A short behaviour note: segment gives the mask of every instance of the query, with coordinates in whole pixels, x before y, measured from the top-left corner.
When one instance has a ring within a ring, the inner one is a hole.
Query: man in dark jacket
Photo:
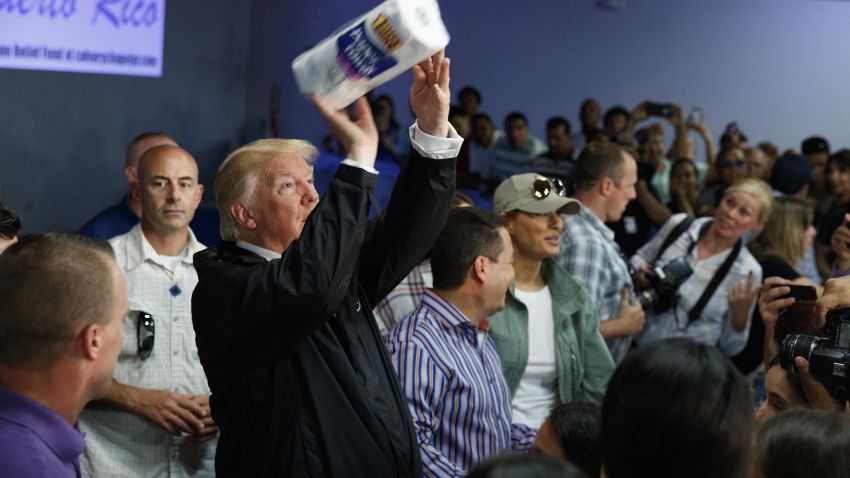
[[[335,111],[321,97],[313,100],[347,154],[322,202],[318,202],[309,163],[317,152],[309,143],[297,140],[260,140],[237,150],[223,163],[214,185],[221,216],[223,243],[194,256],[200,281],[193,295],[193,316],[200,358],[212,390],[211,410],[221,430],[216,459],[217,476],[324,476],[417,477],[421,475],[419,452],[408,410],[372,315],[372,306],[395,286],[424,257],[444,225],[454,187],[455,158],[462,142],[448,123],[449,98],[449,64],[441,52],[413,69],[414,81],[409,100],[418,120],[410,130],[413,153],[400,175],[385,215],[370,224],[367,219],[376,178],[373,167],[379,138],[365,98],[357,101],[354,121],[343,111]]]

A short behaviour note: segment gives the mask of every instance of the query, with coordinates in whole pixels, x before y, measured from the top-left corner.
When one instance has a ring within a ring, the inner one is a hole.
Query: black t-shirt
[[[844,214],[850,212],[850,202],[847,203],[835,204],[831,206],[823,222],[818,229],[817,236],[817,240],[820,244],[829,245],[834,232],[843,222]]]
[[[753,314],[749,337],[745,348],[737,355],[731,358],[733,362],[743,374],[747,374],[752,372],[762,363],[765,331],[764,325],[758,307],[755,307]],[[790,265],[774,254],[756,255],[758,261],[762,268],[764,278],[775,276],[790,280],[800,277],[799,273]]]
[[[636,253],[638,249],[648,242],[654,235],[658,231],[637,199],[634,199],[628,203],[620,220],[612,223],[607,223],[607,225],[615,234],[615,240],[626,257],[630,257]],[[647,169],[647,165],[643,163],[639,165],[639,171],[643,170],[644,177],[648,170],[650,179],[651,177],[652,169]],[[658,199],[658,194],[648,180],[646,180],[649,187],[649,191]]]

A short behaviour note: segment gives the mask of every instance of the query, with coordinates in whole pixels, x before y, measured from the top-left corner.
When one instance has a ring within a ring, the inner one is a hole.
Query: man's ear
[[[252,213],[244,203],[237,202],[230,206],[230,213],[235,222],[245,228],[245,229],[252,230],[256,228],[257,224],[253,217]]]
[[[124,170],[125,176],[127,180],[130,184],[136,183],[138,179],[137,176],[137,166],[127,165]]]
[[[204,186],[202,184],[198,184],[196,190],[196,196],[194,199],[194,206],[195,208],[199,207],[200,204],[202,199],[204,190]]]
[[[104,345],[103,329],[99,324],[92,323],[85,326],[80,333],[78,339],[80,341],[81,351],[85,359],[93,361],[99,357]]]
[[[473,260],[472,271],[472,275],[477,281],[482,283],[486,281],[489,270],[489,264],[487,259],[483,256],[478,256]]]
[[[604,197],[609,197],[614,187],[614,183],[612,179],[608,177],[603,177],[599,182],[598,186],[600,194]]]
[[[131,197],[137,200],[141,201],[141,187],[138,182],[138,181],[133,180],[130,184],[131,187],[130,190]]]

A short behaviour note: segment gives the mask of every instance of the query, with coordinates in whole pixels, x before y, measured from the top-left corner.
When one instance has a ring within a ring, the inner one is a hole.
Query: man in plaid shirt
[[[560,242],[561,251],[557,260],[575,279],[587,289],[597,309],[600,319],[600,333],[605,338],[615,362],[619,363],[629,350],[633,336],[642,331],[644,324],[644,313],[639,303],[630,299],[634,286],[628,263],[614,240],[614,232],[604,224],[619,220],[627,204],[636,197],[637,167],[634,158],[613,143],[594,142],[584,148],[578,159],[574,173],[576,190],[574,195],[583,205],[577,215],[563,215],[564,229]]]

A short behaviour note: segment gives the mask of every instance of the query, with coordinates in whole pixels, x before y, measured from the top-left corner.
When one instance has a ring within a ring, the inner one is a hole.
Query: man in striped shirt
[[[537,431],[525,426],[512,424],[510,395],[493,341],[487,334],[489,327],[488,317],[504,307],[507,288],[513,278],[513,249],[510,238],[502,220],[494,214],[476,208],[463,208],[450,211],[447,223],[430,254],[434,287],[425,291],[420,306],[389,334],[388,347],[410,409],[422,458],[424,477],[462,477],[478,463],[494,455],[514,450],[530,450]]]

